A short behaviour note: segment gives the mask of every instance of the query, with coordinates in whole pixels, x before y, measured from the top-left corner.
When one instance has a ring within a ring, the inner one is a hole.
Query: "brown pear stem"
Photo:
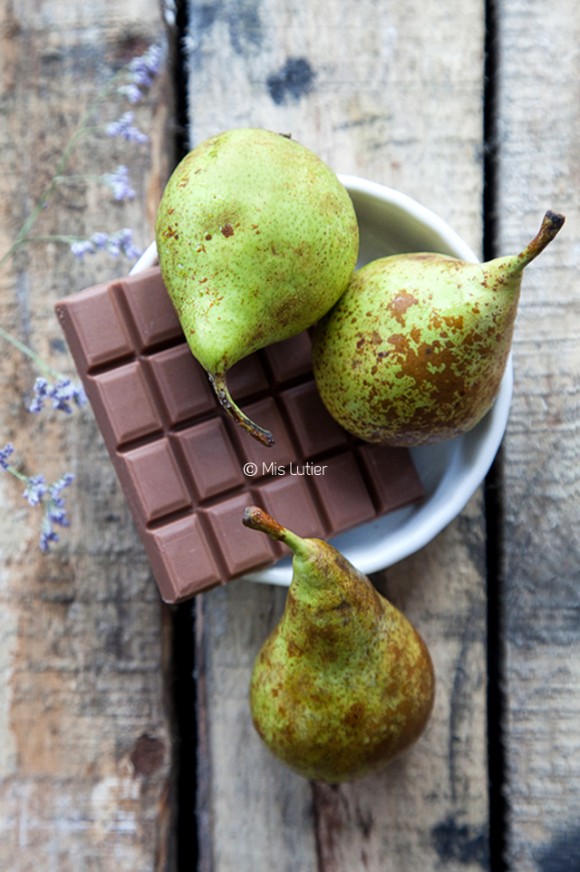
[[[540,254],[544,249],[556,236],[565,222],[565,215],[548,210],[545,214],[540,229],[535,237],[517,257],[517,270],[521,270]]]
[[[294,552],[299,552],[302,548],[304,540],[282,526],[264,510],[255,506],[245,507],[242,518],[242,523],[247,527],[267,534],[275,540],[285,542]]]
[[[267,447],[271,447],[275,441],[272,433],[254,422],[246,415],[242,411],[233,400],[227,387],[225,374],[214,374],[208,373],[210,382],[221,405],[234,421],[253,437]]]

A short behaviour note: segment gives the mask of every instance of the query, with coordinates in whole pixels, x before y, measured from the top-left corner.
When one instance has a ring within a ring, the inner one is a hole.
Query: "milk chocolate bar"
[[[243,507],[256,503],[300,535],[327,538],[421,499],[424,491],[407,450],[366,444],[349,436],[328,414],[319,397],[312,374],[308,331],[255,353],[232,367],[228,380],[231,393],[252,419],[273,432],[275,445],[267,449],[235,424],[219,406],[205,372],[191,355],[157,267],[152,267],[138,274],[87,289],[57,302],[56,312],[134,518],[163,599],[172,604],[241,575],[271,565],[287,553],[286,547],[242,526]]]

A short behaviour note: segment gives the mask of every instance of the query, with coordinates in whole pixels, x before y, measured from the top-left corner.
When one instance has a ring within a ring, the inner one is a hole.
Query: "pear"
[[[329,412],[347,431],[367,441],[399,446],[414,446],[453,438],[474,428],[491,407],[498,391],[510,350],[524,269],[556,235],[566,219],[548,210],[536,236],[520,254],[498,258],[483,264],[471,263],[435,253],[400,254],[373,261],[356,272],[345,294],[315,329],[313,344],[313,369],[320,395]]]
[[[293,552],[293,575],[282,617],[257,656],[251,679],[250,698],[253,725],[269,749],[293,770],[310,779],[336,783],[357,778],[381,768],[420,737],[432,710],[435,682],[432,662],[426,645],[409,621],[334,547],[320,539],[303,539],[280,525],[259,507],[249,507],[245,510],[242,523],[288,545]]]
[[[221,404],[238,423],[265,445],[272,445],[273,435],[250,420],[234,402],[227,387],[226,373],[236,362],[260,348],[300,333],[324,315],[343,293],[355,269],[359,242],[358,225],[351,199],[333,171],[311,151],[289,137],[265,130],[248,128],[226,131],[199,144],[182,160],[169,179],[158,208],[155,233],[161,273],[193,355],[206,370]]]

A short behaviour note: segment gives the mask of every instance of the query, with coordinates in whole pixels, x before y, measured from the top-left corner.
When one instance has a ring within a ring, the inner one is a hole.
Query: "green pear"
[[[320,395],[330,414],[349,432],[367,441],[400,446],[413,446],[453,438],[473,428],[490,409],[497,394],[509,354],[524,269],[556,235],[564,223],[564,216],[548,211],[536,238],[518,255],[498,258],[480,265],[433,253],[400,254],[373,261],[356,272],[345,294],[316,328],[313,343],[313,368]]]
[[[193,355],[206,370],[221,404],[241,426],[266,445],[273,444],[272,434],[252,422],[235,404],[226,385],[226,373],[236,362],[260,348],[300,333],[324,315],[343,293],[355,269],[359,242],[358,225],[351,199],[333,171],[310,150],[286,136],[259,129],[233,129],[210,138],[192,150],[177,167],[168,181],[158,209],[155,236],[162,275]]]
[[[287,765],[307,778],[333,783],[354,779],[383,767],[419,737],[428,722],[433,705],[435,680],[431,658],[424,642],[405,616],[376,591],[371,582],[347,561],[333,546],[319,539],[303,539],[281,526],[259,507],[246,508],[242,523],[288,545],[293,552],[293,575],[283,615],[257,656],[251,679],[250,700],[254,727],[270,750]]]

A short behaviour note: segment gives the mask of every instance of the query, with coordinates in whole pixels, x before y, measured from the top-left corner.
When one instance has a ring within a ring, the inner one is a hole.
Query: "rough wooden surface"
[[[580,79],[580,18],[572,0],[558,0],[548,8],[536,1],[500,0],[498,39],[498,247],[510,251],[533,233],[546,207],[559,210],[568,217],[559,239],[527,273],[514,343],[515,393],[505,445],[504,623],[507,652],[505,689],[507,705],[506,739],[508,816],[507,869],[558,872],[580,868],[580,621],[580,472],[579,376],[580,372],[580,306],[578,294],[579,243],[580,121],[578,86]]]
[[[22,485],[4,473],[0,477],[1,522],[0,527],[0,867],[4,870],[125,870],[129,872],[166,869],[171,853],[170,775],[172,750],[166,690],[168,623],[91,413],[86,408],[66,420],[49,410],[34,418],[23,406],[38,371],[19,351],[3,343],[0,360],[2,445],[11,440],[27,474],[43,473],[52,482],[69,468],[77,476],[68,498],[72,525],[52,554],[42,555],[37,547],[40,514],[22,500]],[[80,4],[67,0],[48,4],[2,4],[0,24],[0,194],[0,256],[9,248],[55,169],[68,140],[91,99],[117,69],[165,35],[158,9],[145,2]],[[167,117],[161,80],[135,114],[135,121],[146,126],[154,145],[121,145],[97,130],[83,140],[65,171],[92,177],[60,184],[32,235],[70,234],[84,238],[96,231],[132,227],[141,246],[151,239],[151,221],[171,156],[160,144]],[[99,255],[80,264],[62,242],[30,242],[1,268],[0,322],[57,369],[73,374],[51,306],[57,298],[128,269],[129,263]],[[131,164],[136,197],[130,205],[112,204],[110,193],[93,177],[114,170],[118,163]],[[102,105],[96,120],[102,125],[131,107],[113,97]]]
[[[309,784],[271,759],[250,726],[247,691],[254,656],[281,611],[283,591],[241,582],[203,597],[198,630],[203,679],[200,715],[206,740],[201,752],[203,790],[200,799],[202,869],[220,871],[312,870],[482,869],[487,867],[487,810],[484,534],[481,495],[477,495],[461,518],[420,554],[385,573],[380,582],[390,597],[413,619],[432,649],[438,680],[436,709],[424,741],[382,775],[337,788]],[[404,190],[444,216],[477,251],[481,248],[483,96],[483,4],[454,2],[450,8],[390,6],[369,1],[301,4],[269,0],[258,4],[208,6],[190,3],[190,132],[192,144],[221,129],[243,123],[289,132],[319,153],[338,171],[364,176]]]
[[[499,477],[498,513],[487,528],[481,491],[435,542],[375,579],[377,584],[418,626],[432,650],[438,682],[435,712],[423,740],[382,774],[337,788],[311,783],[290,773],[264,750],[249,721],[247,689],[254,656],[282,610],[285,590],[241,581],[203,596],[196,602],[196,697],[181,675],[176,699],[170,610],[161,607],[147,563],[91,414],[86,408],[63,423],[51,412],[34,419],[22,405],[37,372],[13,347],[1,345],[0,447],[11,439],[29,474],[44,472],[51,481],[70,468],[77,476],[68,498],[73,525],[48,557],[37,552],[38,514],[24,504],[19,483],[0,474],[0,869],[155,872],[268,872],[272,869],[312,872],[468,872],[574,872],[580,855],[580,729],[578,599],[579,531],[578,436],[579,308],[577,303],[580,27],[573,0],[557,0],[548,8],[537,0],[451,0],[450,4],[252,0],[212,3],[189,0],[186,42],[191,144],[225,127],[253,124],[290,132],[342,172],[365,176],[406,192],[443,216],[479,254],[483,247],[485,14],[498,28],[490,65],[498,96],[488,120],[495,129],[490,198],[497,253],[519,249],[535,231],[547,206],[566,212],[568,221],[558,240],[527,273],[514,344],[515,392]],[[140,0],[5,5],[0,12],[0,258],[46,184],[85,106],[114,69],[154,41],[178,39],[162,20],[176,11]],[[173,156],[171,88],[165,74],[135,116],[151,138],[147,146],[121,146],[99,135],[70,163],[73,173],[103,173],[124,161],[134,167],[135,202],[116,206],[95,180],[62,186],[37,226],[37,233],[89,236],[93,231],[131,225],[142,246],[151,239],[153,214]],[[61,370],[72,371],[51,307],[55,298],[127,270],[129,263],[98,257],[78,263],[61,243],[27,245],[0,271],[0,322]],[[505,859],[490,854],[486,688],[486,553],[498,552],[503,670],[505,718],[502,729],[505,751]],[[183,715],[196,704],[198,784],[184,782],[177,794],[175,708]],[[176,833],[175,798],[181,803],[186,826]],[[182,642],[186,648],[188,613],[183,611]],[[102,118],[121,114],[107,102]],[[187,818],[196,794],[197,821]]]

